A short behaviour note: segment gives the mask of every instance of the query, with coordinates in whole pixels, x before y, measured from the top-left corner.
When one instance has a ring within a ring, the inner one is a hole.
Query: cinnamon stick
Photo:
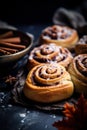
[[[16,49],[8,48],[4,47],[0,47],[0,49],[7,51],[11,53],[15,53],[19,51]]]
[[[2,49],[0,49],[0,52],[5,55],[6,53],[7,55],[11,54],[11,53]]]
[[[0,40],[0,45],[1,45],[5,47],[7,46],[8,47],[20,49],[25,49],[27,47],[24,45],[14,44],[5,42],[1,42]]]
[[[2,34],[0,34],[0,40],[2,38],[6,38],[14,36],[13,35],[13,31],[10,31],[6,32]]]
[[[11,43],[20,43],[21,41],[20,37],[14,37],[10,38],[0,39],[0,42],[4,42]]]

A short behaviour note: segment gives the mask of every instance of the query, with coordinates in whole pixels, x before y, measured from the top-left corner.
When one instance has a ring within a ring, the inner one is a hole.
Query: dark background
[[[0,20],[6,21],[11,24],[25,24],[46,23],[52,22],[52,18],[54,13],[58,8],[63,7],[65,8],[74,10],[79,11],[83,14],[86,19],[86,14],[87,10],[86,8],[87,2],[86,2],[87,0],[78,0],[80,1],[74,0],[39,0],[41,1],[35,0],[9,0],[11,1],[7,0],[8,1],[4,0],[0,2]]]
[[[9,0],[1,0],[0,3],[0,20],[8,22],[10,24],[16,24],[18,25],[18,29],[20,29],[25,32],[28,32],[34,35],[35,37],[35,39],[36,41],[38,37],[41,31],[41,30],[45,28],[45,25],[40,25],[42,24],[46,24],[47,27],[47,23],[51,23],[53,15],[58,8],[63,7],[69,9],[78,11],[83,14],[86,19],[87,19],[87,1],[85,0],[78,0],[80,1],[74,0],[40,0],[40,2],[36,0]],[[5,86],[5,87],[0,93],[0,130],[42,130],[53,130],[56,128],[52,127],[53,122],[61,119],[62,117],[61,115],[57,114],[56,116],[53,114],[48,112],[46,113],[38,111],[34,111],[32,108],[32,110],[25,107],[18,106],[17,104],[12,105],[9,103],[9,99],[11,98],[10,91],[7,91],[4,89],[7,88],[6,83]],[[19,61],[18,64],[20,66],[16,66],[19,67],[15,69],[15,71],[13,69],[12,73],[16,71],[23,65],[24,61]],[[4,86],[4,83],[0,80],[2,83],[0,84],[0,88],[2,86]],[[23,117],[21,117],[20,114],[24,114],[23,113],[27,116]],[[21,25],[29,25],[27,26],[19,26]],[[9,85],[8,88],[10,88]],[[34,24],[33,26],[31,25]]]

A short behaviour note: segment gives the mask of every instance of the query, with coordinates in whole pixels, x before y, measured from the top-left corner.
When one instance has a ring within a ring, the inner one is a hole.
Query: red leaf
[[[72,105],[69,103],[65,103],[64,106],[64,110],[63,112],[64,116],[62,120],[60,121],[54,122],[53,125],[55,127],[59,130],[82,130],[87,129],[87,99],[85,99],[83,95],[81,95],[78,100],[76,104],[72,104]]]

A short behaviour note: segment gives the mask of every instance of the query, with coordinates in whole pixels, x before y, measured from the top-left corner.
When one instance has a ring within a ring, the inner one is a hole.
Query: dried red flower
[[[63,112],[64,116],[62,120],[60,121],[54,122],[53,125],[55,127],[59,130],[83,130],[87,129],[87,99],[83,97],[85,96],[81,95],[77,101],[78,102],[74,104],[66,103],[64,105],[64,110]]]

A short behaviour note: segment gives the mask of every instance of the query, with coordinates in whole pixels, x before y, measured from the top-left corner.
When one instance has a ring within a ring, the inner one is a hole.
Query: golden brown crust
[[[79,37],[77,31],[66,26],[52,25],[54,26],[50,26],[44,29],[41,34],[39,40],[41,44],[45,44],[54,43],[59,46],[65,47],[71,50],[74,48],[77,43],[77,42],[79,39]]]
[[[27,65],[29,69],[31,65],[31,68],[42,63],[58,63],[62,65],[67,68],[68,68],[68,67],[71,62],[73,58],[73,57],[70,51],[66,48],[64,48],[60,46],[56,46],[55,44],[51,43],[49,45],[45,44],[42,45],[33,49],[30,54],[29,57],[28,61],[28,65]]]
[[[70,65],[68,70],[71,76],[73,82],[75,86],[75,91],[79,93],[84,93],[84,95],[87,95],[87,54],[83,54],[79,55],[75,57]]]
[[[71,78],[69,74],[64,67],[60,65],[55,63],[56,64],[41,64],[36,66],[32,69],[31,70],[28,75],[26,80],[25,83],[23,90],[25,96],[30,99],[35,101],[45,103],[49,103],[59,101],[70,97],[73,93],[74,89],[73,84],[71,80]]]

